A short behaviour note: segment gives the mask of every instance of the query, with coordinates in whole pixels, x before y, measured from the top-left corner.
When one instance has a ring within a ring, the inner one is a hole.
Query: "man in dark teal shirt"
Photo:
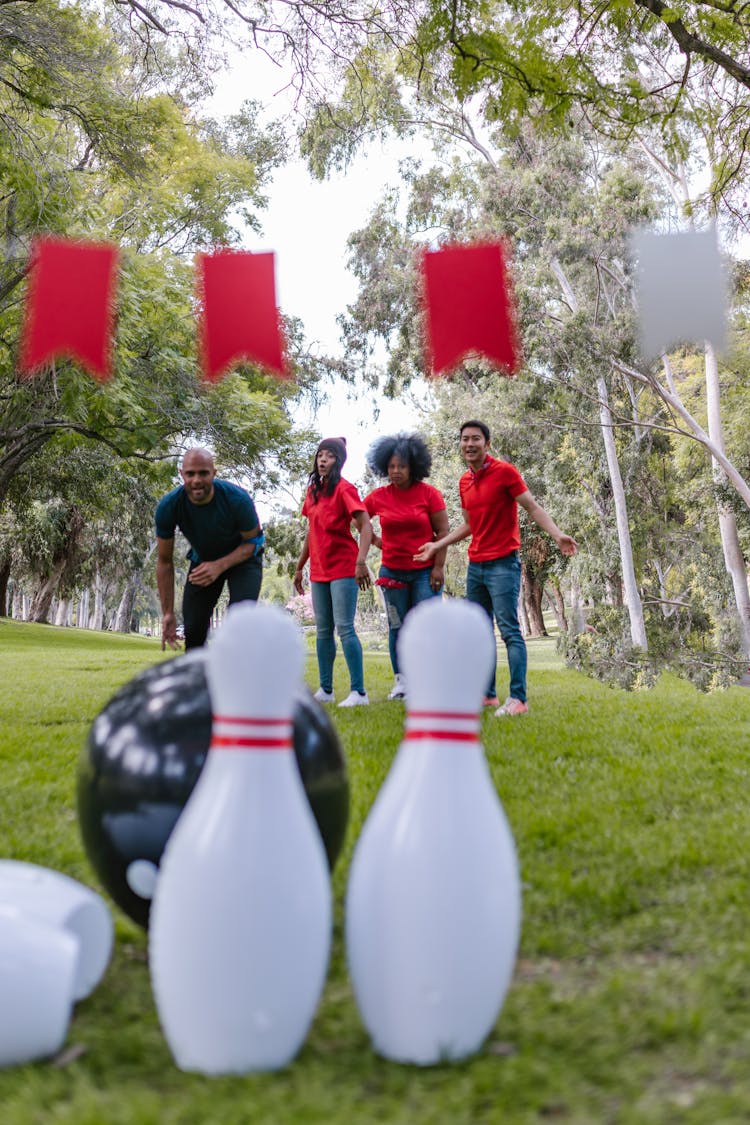
[[[262,578],[262,548],[264,539],[254,504],[247,491],[229,482],[217,479],[212,455],[206,449],[194,448],[184,454],[180,473],[184,483],[164,496],[157,506],[155,517],[158,554],[157,561],[157,583],[162,612],[162,649],[179,647],[174,609],[174,534],[178,526],[190,545],[190,566],[183,595],[183,613],[186,650],[204,645],[212,615],[226,581],[229,587],[229,603],[258,599]]]

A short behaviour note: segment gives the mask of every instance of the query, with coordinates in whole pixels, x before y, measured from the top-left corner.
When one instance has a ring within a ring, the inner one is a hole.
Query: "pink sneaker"
[[[512,697],[508,697],[503,705],[499,707],[495,713],[495,717],[512,716],[526,714],[529,709],[526,703]]]
[[[483,702],[483,707],[497,707],[499,703],[499,699],[495,696],[485,696]]]

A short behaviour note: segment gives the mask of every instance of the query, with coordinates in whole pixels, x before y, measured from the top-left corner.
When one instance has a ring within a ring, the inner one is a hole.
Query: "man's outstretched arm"
[[[439,552],[444,551],[448,546],[458,542],[470,536],[471,532],[467,511],[462,508],[463,523],[437,540],[422,545],[418,553],[413,556],[413,561],[425,564],[429,564]]]
[[[549,515],[535,499],[530,491],[526,490],[516,498],[518,503],[525,509],[532,520],[555,541],[561,552],[566,555],[571,556],[577,552],[577,543],[572,537],[562,532]]]
[[[176,632],[176,618],[174,612],[175,574],[173,553],[174,549],[174,539],[157,538],[157,565],[156,570],[157,586],[162,613],[162,651],[168,644],[173,650],[180,647]]]

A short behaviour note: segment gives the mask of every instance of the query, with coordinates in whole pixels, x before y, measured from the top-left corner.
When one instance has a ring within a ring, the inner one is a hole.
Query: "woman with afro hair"
[[[380,534],[374,536],[373,543],[382,550],[382,563],[376,584],[383,589],[389,628],[389,652],[395,680],[388,699],[405,699],[406,686],[398,664],[397,641],[400,628],[407,613],[418,603],[441,594],[444,583],[445,548],[438,552],[429,566],[414,564],[413,557],[425,540],[437,540],[447,534],[449,524],[442,493],[424,481],[431,469],[431,455],[423,438],[418,433],[400,433],[379,438],[369,449],[365,459],[376,476],[389,480],[387,485],[377,488],[363,500],[368,514],[379,518]]]
[[[354,485],[342,478],[341,471],[347,455],[345,438],[327,438],[319,443],[308,480],[308,487],[301,514],[308,519],[308,529],[298,561],[293,583],[298,595],[304,591],[303,570],[309,558],[311,591],[316,627],[316,648],[320,679],[320,686],[314,697],[321,702],[334,702],[333,671],[336,649],[334,629],[338,634],[350,676],[350,693],[338,706],[345,707],[367,705],[369,701],[364,685],[362,648],[354,624],[359,588],[365,589],[371,584],[366,559],[372,538],[372,526],[364,505]],[[359,541],[354,539],[350,531],[353,522],[359,531]]]

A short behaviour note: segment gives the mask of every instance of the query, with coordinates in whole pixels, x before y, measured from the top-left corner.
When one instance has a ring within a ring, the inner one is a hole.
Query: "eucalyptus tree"
[[[306,100],[319,99],[338,82],[358,83],[371,51],[387,47],[400,74],[421,80],[438,73],[460,98],[477,93],[486,100],[488,116],[511,127],[534,116],[566,132],[572,114],[582,114],[601,131],[621,141],[630,137],[634,128],[651,122],[670,130],[676,118],[691,112],[690,99],[698,93],[713,112],[705,117],[715,142],[714,190],[720,192],[741,179],[750,88],[750,16],[739,0],[686,0],[677,7],[660,0],[490,0],[383,0],[346,3],[341,0],[189,0],[110,0],[119,12],[130,10],[130,30],[148,52],[170,37],[179,37],[193,57],[212,43],[217,50],[224,35],[247,50],[262,50],[286,64],[293,84]]]
[[[510,141],[481,139],[471,148],[486,150],[478,161],[455,157],[444,145],[442,161],[424,171],[405,169],[409,200],[387,199],[375,210],[370,224],[351,238],[352,267],[361,289],[341,325],[353,368],[361,372],[384,343],[388,354],[383,386],[396,395],[423,370],[416,249],[426,236],[441,239],[501,233],[512,240],[518,313],[523,332],[526,367],[517,384],[529,385],[528,399],[511,393],[502,379],[488,380],[479,367],[468,365],[450,390],[436,392],[440,409],[481,410],[499,424],[504,448],[511,455],[531,440],[532,457],[546,469],[533,486],[567,527],[584,528],[585,553],[576,558],[568,580],[583,585],[583,596],[611,605],[615,616],[597,613],[620,658],[649,645],[649,633],[680,635],[673,611],[698,623],[703,596],[699,583],[686,580],[695,569],[681,529],[686,521],[678,485],[663,468],[670,464],[671,444],[689,432],[675,423],[686,416],[699,428],[700,410],[691,414],[681,399],[681,418],[676,420],[638,365],[631,269],[626,251],[631,224],[655,217],[664,203],[638,150],[621,160],[591,138],[550,145],[530,127]],[[694,551],[717,544],[703,507]],[[625,577],[626,638],[617,638],[618,588]],[[510,411],[517,434],[502,432],[504,411]],[[672,595],[675,584],[693,591],[692,600]],[[720,601],[732,593],[720,579],[714,589]],[[644,665],[634,656],[631,679],[637,681]],[[566,496],[577,495],[577,512],[568,514]],[[666,641],[657,641],[658,657],[663,660]],[[713,605],[714,615],[728,612],[726,606]]]
[[[197,350],[194,252],[238,242],[238,222],[257,227],[271,173],[284,157],[284,141],[276,125],[260,125],[257,105],[249,102],[223,123],[202,118],[190,100],[196,92],[179,78],[180,46],[164,45],[145,61],[112,23],[99,16],[100,5],[69,5],[52,1],[42,6],[0,5],[0,159],[3,169],[0,238],[0,504],[10,504],[12,517],[36,517],[36,540],[43,534],[45,507],[50,511],[50,545],[64,515],[52,507],[60,498],[50,490],[49,464],[89,466],[85,449],[96,446],[114,475],[131,461],[135,467],[172,461],[181,447],[196,440],[211,445],[225,469],[256,483],[297,463],[297,447],[308,435],[296,433],[291,416],[292,403],[321,379],[321,363],[309,355],[299,322],[286,322],[292,379],[280,383],[247,363],[212,388],[200,382]],[[67,361],[54,364],[29,381],[18,378],[16,360],[30,240],[38,231],[116,240],[122,251],[113,380],[100,386]],[[11,577],[7,540],[0,561],[0,577]],[[18,506],[21,493],[42,507]],[[74,540],[59,534],[59,550],[72,546]],[[89,505],[88,529],[97,522]],[[56,585],[68,579],[63,568]]]
[[[414,254],[408,231],[427,230],[443,239],[500,233],[513,239],[519,308],[528,366],[542,381],[555,378],[571,391],[580,386],[587,404],[597,403],[617,516],[621,561],[633,644],[645,650],[647,642],[633,566],[625,499],[611,427],[604,375],[611,367],[609,356],[612,349],[629,358],[633,347],[633,313],[615,294],[608,299],[604,273],[612,259],[622,260],[629,223],[654,211],[647,187],[615,160],[605,161],[598,171],[583,146],[573,140],[547,148],[530,129],[503,149],[484,141],[480,160],[474,162],[445,150],[445,165],[409,177],[410,195],[403,238],[392,237],[399,224],[394,208],[384,204],[374,216],[369,229],[352,237],[353,269],[361,284],[360,296],[344,322],[344,339],[351,350],[364,357],[375,336],[387,341],[389,352],[387,391],[420,371],[422,361],[414,266],[402,273],[399,265]],[[648,432],[642,428],[632,431],[639,442]],[[461,130],[460,120],[454,119],[454,135]]]

